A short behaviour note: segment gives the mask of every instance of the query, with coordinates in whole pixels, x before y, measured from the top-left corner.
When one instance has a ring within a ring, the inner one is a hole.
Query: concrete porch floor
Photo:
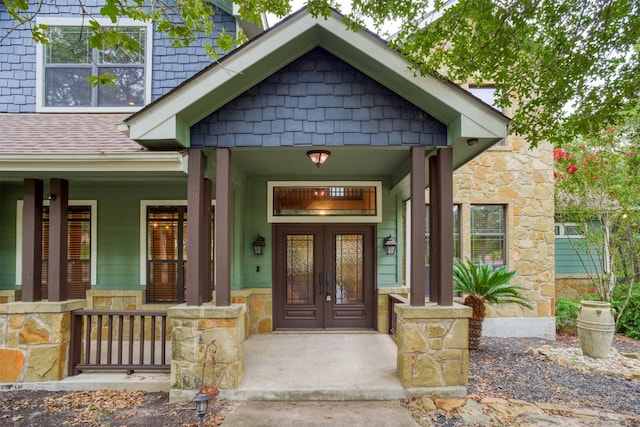
[[[277,333],[251,336],[245,342],[245,375],[237,390],[221,390],[221,397],[236,400],[275,400],[284,401],[319,400],[390,400],[405,397],[406,393],[396,375],[397,346],[388,335],[373,333]]]

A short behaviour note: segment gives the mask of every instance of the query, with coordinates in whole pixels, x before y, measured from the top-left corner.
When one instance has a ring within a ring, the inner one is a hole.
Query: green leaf
[[[106,2],[104,6],[100,10],[100,14],[110,18],[111,22],[115,24],[117,22],[118,18],[121,14],[121,3],[117,0],[105,0]]]
[[[94,88],[100,85],[106,85],[111,86],[115,85],[116,81],[116,77],[112,72],[107,72],[97,76],[91,76],[86,79]]]

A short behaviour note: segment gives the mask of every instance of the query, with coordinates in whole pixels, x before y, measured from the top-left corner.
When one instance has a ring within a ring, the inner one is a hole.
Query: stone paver
[[[515,399],[466,397],[460,405],[460,399],[448,399],[435,396],[431,397],[426,396],[421,398],[409,399],[406,406],[414,415],[420,425],[429,425],[428,420],[435,414],[439,413],[449,418],[459,418],[467,425],[472,426],[480,425],[485,426],[503,425],[518,426],[547,426],[551,425],[566,427],[588,426],[607,427],[640,425],[640,418],[629,415],[603,411],[590,408],[581,408],[544,402],[533,403]]]

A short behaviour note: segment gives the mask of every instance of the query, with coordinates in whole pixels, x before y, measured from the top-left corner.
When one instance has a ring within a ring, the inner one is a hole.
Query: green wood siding
[[[573,247],[567,238],[560,238],[556,237],[555,242],[555,274],[579,274],[583,275],[589,273],[594,273],[595,271],[591,262],[585,264],[590,268],[587,272],[579,257],[578,252],[585,257],[586,252],[580,249],[581,244],[580,239],[573,239],[576,248]],[[593,258],[597,260],[599,259],[598,255],[594,253]]]
[[[80,184],[70,183],[70,200],[97,200],[97,283],[91,289],[140,289],[140,200],[186,200],[186,179],[184,182],[144,183],[119,182],[113,183],[109,182],[89,184]],[[22,199],[22,183],[6,184],[0,186],[1,201],[0,206],[0,289],[16,289],[16,201]]]
[[[17,200],[22,198],[23,194],[23,189],[21,181],[20,183],[0,183],[0,289],[7,290],[16,289],[16,214]]]

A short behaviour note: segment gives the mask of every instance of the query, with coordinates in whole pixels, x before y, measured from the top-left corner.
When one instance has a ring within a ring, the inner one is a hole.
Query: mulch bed
[[[578,372],[550,362],[544,358],[525,354],[529,348],[547,345],[571,347],[581,347],[576,336],[559,335],[554,343],[539,339],[489,338],[483,337],[479,349],[470,353],[470,364],[469,393],[485,397],[501,397],[514,398],[530,402],[546,402],[611,411],[640,416],[640,382],[616,377],[597,376]],[[613,346],[621,353],[640,353],[640,341],[634,340],[624,337],[615,337]]]

